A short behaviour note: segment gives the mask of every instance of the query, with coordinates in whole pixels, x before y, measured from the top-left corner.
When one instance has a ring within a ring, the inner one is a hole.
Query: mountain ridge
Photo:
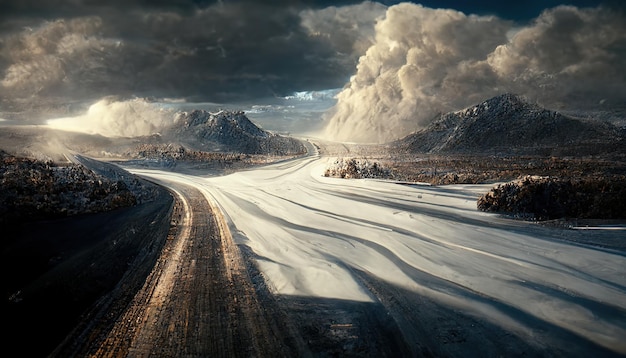
[[[248,154],[262,154],[285,155],[300,154],[306,151],[302,143],[294,138],[282,136],[265,130],[257,126],[247,118],[243,111],[233,111],[221,110],[217,112],[211,112],[204,110],[194,110],[190,112],[179,112],[176,116],[174,124],[166,132],[166,136],[179,140],[193,149],[215,151],[240,152]]]
[[[505,93],[461,110],[443,114],[427,127],[398,140],[392,144],[408,152],[423,153],[537,154],[550,155],[587,155],[619,151],[625,147],[624,130],[610,123],[598,120],[577,118],[546,109],[516,94]]]

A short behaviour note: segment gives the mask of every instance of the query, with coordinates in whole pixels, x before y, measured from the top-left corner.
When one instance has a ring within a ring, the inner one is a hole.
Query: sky
[[[585,81],[601,70],[613,79],[606,92],[614,93],[623,89],[626,40],[616,32],[624,30],[624,6],[622,1],[521,1],[517,2],[444,0],[400,4],[396,1],[367,2],[353,1],[276,0],[268,1],[238,0],[231,1],[184,0],[0,0],[0,112],[41,111],[64,108],[75,102],[94,101],[113,96],[120,99],[138,97],[231,103],[275,96],[285,96],[297,91],[350,87],[352,95],[365,87],[366,71],[375,61],[390,61],[379,68],[393,68],[395,85],[407,79],[413,85],[403,89],[413,102],[439,95],[450,96],[450,91],[437,92],[451,82],[460,87],[472,82],[477,99],[492,93],[494,88],[524,92],[528,83],[536,80],[523,79],[524,68],[537,66],[534,76],[552,76],[577,63],[558,63],[560,57],[569,57],[604,65],[586,69]],[[395,62],[417,56],[415,49],[431,43],[440,50],[422,57],[422,70],[432,72],[430,76],[405,74]],[[386,100],[379,94],[370,98],[362,92],[359,101],[345,93],[338,100],[345,103],[344,113],[363,106],[363,101],[381,103]],[[582,36],[593,45],[594,56],[587,56],[582,44],[573,50],[559,49],[559,43],[569,44]],[[430,103],[428,114],[466,104],[447,98],[442,105]],[[396,42],[401,52],[384,58],[374,54]],[[391,100],[386,106],[403,106],[405,114],[423,107],[407,106],[406,95],[401,100]],[[527,29],[525,37],[505,46],[520,29]],[[541,15],[561,4],[573,5],[570,9]],[[504,75],[517,79],[509,84],[497,83]],[[335,122],[345,122],[338,107]],[[423,87],[424,81],[437,82],[428,90]],[[539,46],[530,46],[544,36],[547,40]],[[603,12],[584,11],[602,5]],[[394,27],[389,15],[397,16],[393,22],[406,24]],[[508,56],[495,56],[497,48]],[[573,82],[584,78],[569,75]],[[460,88],[459,97],[469,98]],[[584,34],[598,32],[597,38]],[[505,66],[492,61],[508,61]],[[490,70],[484,66],[491,59]],[[360,78],[358,87],[353,81]],[[564,100],[556,97],[553,103]]]

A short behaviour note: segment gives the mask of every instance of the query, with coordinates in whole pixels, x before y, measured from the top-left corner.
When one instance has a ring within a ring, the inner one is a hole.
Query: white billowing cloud
[[[458,91],[474,92],[475,88],[489,86],[495,76],[486,64],[479,63],[500,44],[505,41],[509,24],[494,17],[469,16],[457,11],[425,8],[419,5],[405,3],[389,8],[385,18],[376,25],[376,42],[360,60],[355,74],[348,85],[338,96],[338,103],[327,127],[327,133],[331,138],[340,140],[382,142],[396,138],[401,133],[407,133],[430,119],[437,113],[455,108],[459,101]],[[466,81],[474,76],[475,81]],[[480,77],[471,74],[481,73]],[[472,100],[465,97],[464,102]]]
[[[364,142],[384,142],[399,138],[426,125],[440,113],[461,109],[503,92],[515,92],[537,100],[547,106],[582,105],[581,97],[596,105],[602,98],[611,98],[613,102],[626,103],[626,55],[626,22],[622,16],[603,9],[579,9],[574,7],[562,6],[545,11],[531,24],[522,28],[514,28],[512,23],[492,16],[467,15],[457,11],[441,9],[431,9],[418,5],[403,3],[389,8],[385,18],[377,24],[375,42],[360,59],[356,73],[338,96],[338,103],[327,115],[326,135],[333,140]]]
[[[488,63],[498,75],[499,79],[513,91],[527,95],[550,106],[569,106],[573,103],[588,105],[606,98],[611,102],[626,101],[626,19],[623,14],[612,12],[602,8],[584,9],[568,6],[561,6],[546,11],[530,26],[524,28],[517,32],[509,43],[499,46],[488,58]]]
[[[133,137],[150,135],[158,133],[173,122],[174,114],[172,110],[163,109],[156,104],[140,99],[136,99],[124,101],[114,101],[107,99],[102,99],[89,107],[87,113],[80,116],[47,120],[48,127],[56,129],[102,135],[108,137]]]
[[[301,22],[302,26],[308,31],[309,35],[325,39],[330,42],[337,51],[349,55],[354,54],[357,58],[367,50],[374,42],[375,33],[374,28],[375,23],[384,17],[387,7],[377,2],[365,1],[359,4],[343,6],[331,6],[321,9],[308,9],[300,12]]]

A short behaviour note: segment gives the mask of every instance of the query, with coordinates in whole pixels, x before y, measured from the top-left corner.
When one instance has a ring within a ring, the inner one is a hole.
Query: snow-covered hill
[[[222,110],[215,113],[204,110],[196,110],[189,112],[181,112],[177,114],[174,125],[166,132],[168,136],[179,140],[193,148],[208,151],[230,151],[251,154],[263,154],[289,155],[307,152],[304,147],[297,139],[282,136],[263,130],[250,121],[242,111],[228,111]]]
[[[604,121],[576,118],[543,108],[527,101],[522,97],[512,94],[503,94],[466,109],[442,115],[429,126],[396,142],[401,148],[413,152],[446,153],[478,153],[493,154],[497,153],[516,154],[572,155],[594,154],[621,151],[625,147],[624,130]]]

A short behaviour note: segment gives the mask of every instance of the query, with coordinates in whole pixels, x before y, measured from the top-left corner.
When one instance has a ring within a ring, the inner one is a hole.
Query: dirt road
[[[266,285],[266,280],[256,266],[254,253],[245,246],[237,246],[219,209],[198,190],[185,184],[170,181],[165,184],[177,199],[172,214],[169,236],[152,270],[138,290],[136,281],[123,280],[113,292],[103,297],[77,327],[50,356],[57,357],[275,357],[360,356],[365,353],[380,356],[405,356],[407,348],[396,325],[380,303],[361,302],[292,296],[276,296]],[[130,299],[123,299],[129,295],[135,295]]]
[[[483,186],[433,188],[424,186],[407,187],[388,182],[329,179],[322,176],[326,159],[313,156],[221,177],[206,178],[161,171],[137,171],[139,175],[193,186],[218,203],[229,223],[238,245],[257,262],[281,310],[294,325],[309,352],[316,356],[432,356],[455,357],[478,356],[619,356],[624,347],[619,338],[623,328],[623,275],[623,254],[594,247],[578,247],[560,238],[571,233],[477,213],[475,207],[477,192],[484,190]]]
[[[259,303],[242,258],[218,215],[219,211],[214,210],[201,193],[195,189],[181,185],[173,190],[177,197],[170,235],[156,264],[143,286],[109,332],[101,337],[88,336],[76,353],[80,355],[100,357],[191,356],[233,357],[240,356],[287,356],[280,338],[284,333],[267,321],[264,309]]]
[[[489,275],[508,273],[542,279],[545,275],[533,276],[531,259],[544,256],[548,247],[569,245],[544,228],[529,228],[519,249],[488,253],[503,243],[513,245],[520,232],[509,234],[507,230],[518,229],[520,224],[487,223],[471,216],[474,210],[444,212],[431,206],[460,200],[453,208],[470,206],[474,194],[445,189],[415,189],[374,182],[320,183],[319,175],[312,176],[317,158],[306,158],[232,176],[210,179],[165,171],[137,170],[136,174],[149,178],[168,188],[177,197],[169,238],[143,286],[115,317],[110,325],[75,336],[71,343],[83,346],[71,356],[114,357],[243,357],[362,357],[572,356],[621,356],[616,352],[501,300],[497,290],[488,295],[474,289],[482,285],[466,286],[455,278],[480,279],[488,276],[476,269],[486,270]],[[274,281],[259,263],[274,265],[285,271],[318,268],[289,282],[297,289],[282,294]],[[623,256],[600,250],[567,246],[562,248],[593,258],[599,255],[619,263]],[[596,313],[620,326],[623,312],[608,305]],[[451,242],[468,234],[452,232],[475,225],[463,254],[458,253],[463,244]],[[419,256],[433,253],[441,250],[435,270],[417,264],[431,261]],[[536,255],[526,255],[537,233],[551,236],[538,242]],[[448,279],[438,276],[463,262],[469,265]],[[350,281],[355,280],[366,299],[352,299]],[[559,300],[570,298],[546,286],[545,295],[554,295]],[[541,259],[534,270],[546,270],[553,261]],[[495,239],[479,249],[472,247],[490,239],[487,231],[494,230]],[[517,285],[510,299],[519,305],[517,297],[525,291]],[[324,269],[338,271],[338,275],[315,276]],[[413,287],[396,279],[406,276],[415,281]],[[414,217],[419,215],[432,215],[415,226]],[[523,255],[524,270],[511,258]],[[576,299],[575,304],[589,304],[592,310],[599,304]],[[308,280],[317,278],[310,290],[304,290]],[[398,242],[406,242],[402,250],[392,250]],[[414,228],[423,229],[432,226],[433,230],[413,233]],[[264,251],[259,238],[271,243]],[[373,212],[380,215],[358,219],[357,213],[371,216]],[[560,277],[565,273],[562,263],[557,266]],[[574,271],[572,280],[580,280],[580,271]],[[488,277],[486,288],[498,281]],[[315,290],[334,293],[324,297]],[[405,260],[405,255],[418,255],[412,260]],[[529,310],[543,301],[539,300],[530,305]],[[510,279],[498,283],[505,288]],[[340,232],[349,226],[353,232]],[[351,205],[341,205],[348,198]],[[538,287],[528,286],[535,293]]]

